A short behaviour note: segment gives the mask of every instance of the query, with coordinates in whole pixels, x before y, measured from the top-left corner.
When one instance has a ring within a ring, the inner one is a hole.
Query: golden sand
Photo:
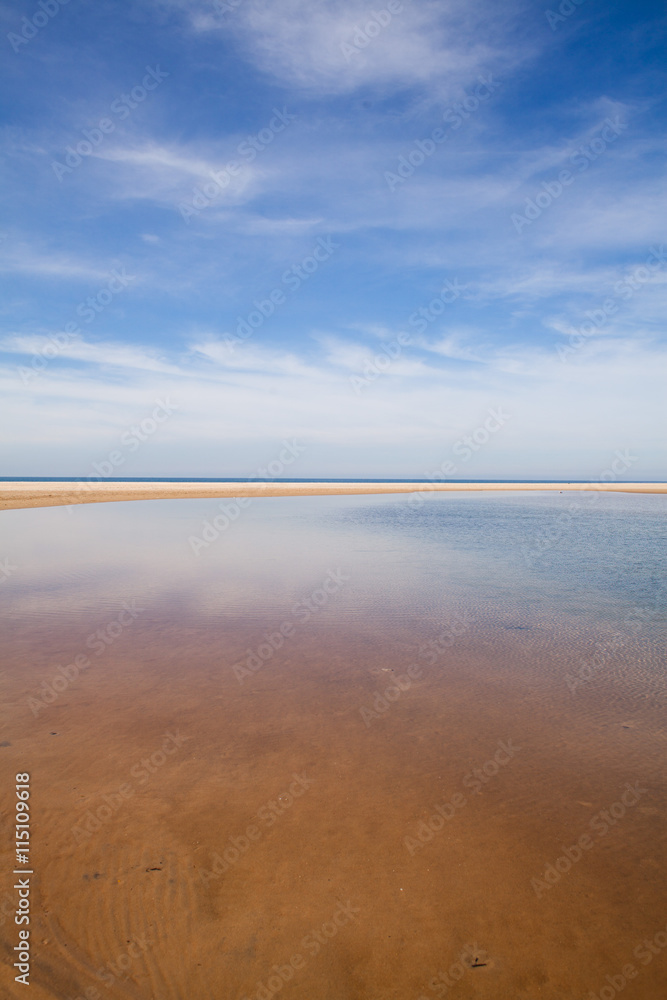
[[[329,483],[307,482],[296,483],[284,482],[211,483],[185,482],[80,482],[14,482],[0,484],[0,510],[117,501],[167,499],[259,497],[290,497],[324,495],[359,495],[430,492],[569,491],[592,491],[655,494],[667,493],[667,483],[488,483],[474,482],[464,483],[442,482],[413,483],[337,482]]]

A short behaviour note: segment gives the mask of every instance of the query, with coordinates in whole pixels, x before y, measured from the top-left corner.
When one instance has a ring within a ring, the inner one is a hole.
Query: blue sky
[[[665,220],[665,5],[563,0],[559,3],[404,0],[236,0],[232,2],[22,0],[0,6],[3,80],[0,365],[4,405],[2,474],[88,476],[112,466],[114,476],[253,476],[295,441],[297,455],[277,473],[292,477],[432,477],[438,470],[453,478],[597,478],[620,452],[631,457],[622,478],[665,479],[667,227]]]

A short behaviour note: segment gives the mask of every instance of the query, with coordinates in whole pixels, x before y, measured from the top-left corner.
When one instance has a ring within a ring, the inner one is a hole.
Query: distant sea
[[[292,478],[282,477],[275,479],[252,477],[222,477],[218,478],[204,477],[111,477],[97,476],[75,477],[62,477],[0,476],[0,482],[79,482],[83,481],[126,482],[181,482],[224,483],[237,482],[241,483],[254,482],[323,483],[422,483],[432,481],[427,478],[416,479],[386,478],[381,479],[371,478]],[[562,477],[553,477],[549,479],[538,480],[534,479],[448,479],[444,482],[459,483],[477,482],[482,483],[514,483],[519,484],[541,482],[594,483],[594,480],[563,479]],[[640,481],[627,480],[628,483]]]

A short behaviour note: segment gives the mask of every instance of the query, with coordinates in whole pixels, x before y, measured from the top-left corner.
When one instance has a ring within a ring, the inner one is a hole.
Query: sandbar
[[[536,482],[515,483],[511,482],[427,482],[423,483],[403,482],[220,482],[93,482],[81,480],[74,482],[35,482],[25,481],[7,482],[0,485],[0,510],[133,500],[257,497],[273,497],[329,495],[358,495],[435,492],[564,491],[592,491],[655,494],[667,494],[667,482],[630,483],[626,482],[594,482],[590,483]]]

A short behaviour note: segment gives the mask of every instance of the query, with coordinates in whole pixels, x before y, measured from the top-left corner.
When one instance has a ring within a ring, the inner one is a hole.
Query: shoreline
[[[300,482],[239,482],[217,483],[185,482],[52,482],[17,481],[0,483],[0,510],[139,500],[174,499],[224,499],[244,497],[269,497],[447,492],[503,492],[542,491],[577,492],[588,491],[651,494],[667,494],[667,483],[609,483],[605,482],[583,483],[530,483],[434,482],[420,483]]]

